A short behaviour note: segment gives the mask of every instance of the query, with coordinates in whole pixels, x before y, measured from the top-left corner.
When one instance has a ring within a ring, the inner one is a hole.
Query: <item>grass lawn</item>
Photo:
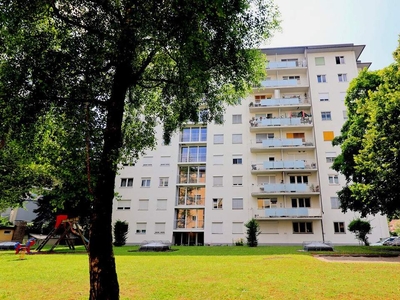
[[[177,251],[160,253],[127,252],[138,247],[120,247],[115,249],[121,299],[308,299],[400,299],[400,263],[350,263],[324,262],[312,257],[309,253],[299,252],[300,246],[275,247],[222,247],[174,247]],[[0,251],[0,299],[44,299],[48,300],[59,299],[87,299],[89,286],[87,254],[46,254],[26,255],[23,260],[12,251]],[[336,253],[379,253],[390,249],[383,247],[335,247]]]

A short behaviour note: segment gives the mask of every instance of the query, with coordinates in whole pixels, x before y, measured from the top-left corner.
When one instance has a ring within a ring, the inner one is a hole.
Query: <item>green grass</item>
[[[121,299],[308,299],[398,299],[400,294],[398,283],[400,279],[400,265],[395,263],[349,263],[325,262],[315,259],[310,253],[298,251],[301,246],[269,247],[259,247],[255,248],[222,246],[218,247],[174,247],[176,251],[161,253],[137,252],[137,247],[128,246],[115,248],[115,252],[120,289]],[[28,255],[22,260],[11,251],[0,251],[0,299],[87,299],[89,283],[87,255],[82,253]],[[335,247],[335,254],[378,254],[387,253],[393,248],[385,247],[344,247]],[[60,253],[66,249],[57,248]]]

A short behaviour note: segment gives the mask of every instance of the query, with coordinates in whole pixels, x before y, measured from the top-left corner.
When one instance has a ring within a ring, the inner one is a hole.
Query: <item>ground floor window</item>
[[[334,222],[334,232],[337,233],[345,233],[345,226],[344,222]]]
[[[312,226],[312,222],[293,222],[293,233],[304,233],[309,234],[313,233]]]

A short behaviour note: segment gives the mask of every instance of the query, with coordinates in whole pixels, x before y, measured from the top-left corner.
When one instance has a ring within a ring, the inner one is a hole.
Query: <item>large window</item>
[[[207,127],[187,127],[189,128],[184,128],[182,131],[181,141],[184,142],[203,142],[207,141]]]
[[[331,112],[329,111],[323,111],[322,113],[321,111],[321,115],[322,121],[332,120],[331,119]]]
[[[117,210],[130,210],[131,208],[131,200],[129,199],[122,199],[117,201]]]
[[[312,222],[293,222],[293,233],[302,234],[312,234],[313,232],[312,226]]]
[[[222,209],[223,207],[223,199],[221,198],[213,198],[213,209]]]
[[[145,222],[139,222],[137,223],[136,224],[136,234],[146,234],[146,227],[147,223]]]
[[[178,205],[204,205],[205,201],[205,187],[179,187],[178,190]]]
[[[325,65],[325,61],[324,57],[315,57],[315,64],[316,66],[320,66]]]
[[[243,177],[241,176],[233,176],[232,178],[233,182],[233,186],[242,186],[243,184]]]
[[[334,222],[334,233],[345,233],[345,223],[343,222]]]
[[[240,114],[235,114],[233,115],[232,116],[232,124],[241,124],[242,122],[242,115]]]
[[[331,208],[334,209],[340,209],[340,201],[338,197],[330,197],[331,204]]]
[[[179,183],[205,183],[206,177],[206,167],[204,166],[181,166],[179,169]]]
[[[235,210],[243,210],[243,198],[233,198],[232,201],[232,209]]]
[[[133,178],[121,178],[120,188],[121,187],[132,187],[133,185]]]
[[[339,82],[347,82],[347,74],[338,74],[338,78]]]
[[[181,162],[205,162],[206,160],[206,147],[204,146],[192,146],[188,147],[182,147],[181,150]]]
[[[335,58],[336,64],[344,64],[345,62],[344,56],[336,56]]]
[[[292,207],[294,208],[301,207],[311,207],[311,205],[310,198],[293,198],[291,199],[292,203]]]
[[[232,144],[242,144],[242,134],[232,134]]]
[[[328,175],[329,184],[339,184],[339,180],[338,175]]]
[[[317,82],[320,83],[325,83],[327,82],[326,77],[326,75],[317,75]]]

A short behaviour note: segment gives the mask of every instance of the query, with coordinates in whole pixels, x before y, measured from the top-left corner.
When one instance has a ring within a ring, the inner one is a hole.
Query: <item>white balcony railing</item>
[[[275,61],[271,61],[267,63],[267,69],[287,68],[306,67],[307,65],[305,61],[281,61],[273,62]]]
[[[301,208],[270,208],[264,210],[265,214],[264,216],[267,217],[321,217],[321,209]],[[260,217],[263,217],[262,214],[259,214]]]
[[[293,86],[297,86],[301,83],[296,79],[290,79],[286,80],[267,80],[261,81],[261,86],[264,87],[284,87],[289,86],[287,87]]]
[[[251,168],[252,166],[252,170],[272,170],[289,169],[293,169],[291,170],[297,169],[301,170],[306,169],[316,169],[316,163],[314,162],[308,163],[307,161],[303,160],[287,160],[282,161],[270,161],[258,162],[252,163]]]
[[[278,126],[282,126],[311,125],[312,123],[312,117],[294,117],[292,118],[264,118],[260,120],[250,120],[250,123],[249,121],[251,127],[263,127]]]
[[[291,98],[281,98],[263,99],[254,105],[256,107],[260,107],[279,106],[298,106],[301,104],[309,104],[308,98],[302,98],[295,97]]]
[[[261,193],[302,193],[319,192],[319,187],[320,186],[309,183],[281,183],[277,184],[261,184],[256,191],[256,192]]]

